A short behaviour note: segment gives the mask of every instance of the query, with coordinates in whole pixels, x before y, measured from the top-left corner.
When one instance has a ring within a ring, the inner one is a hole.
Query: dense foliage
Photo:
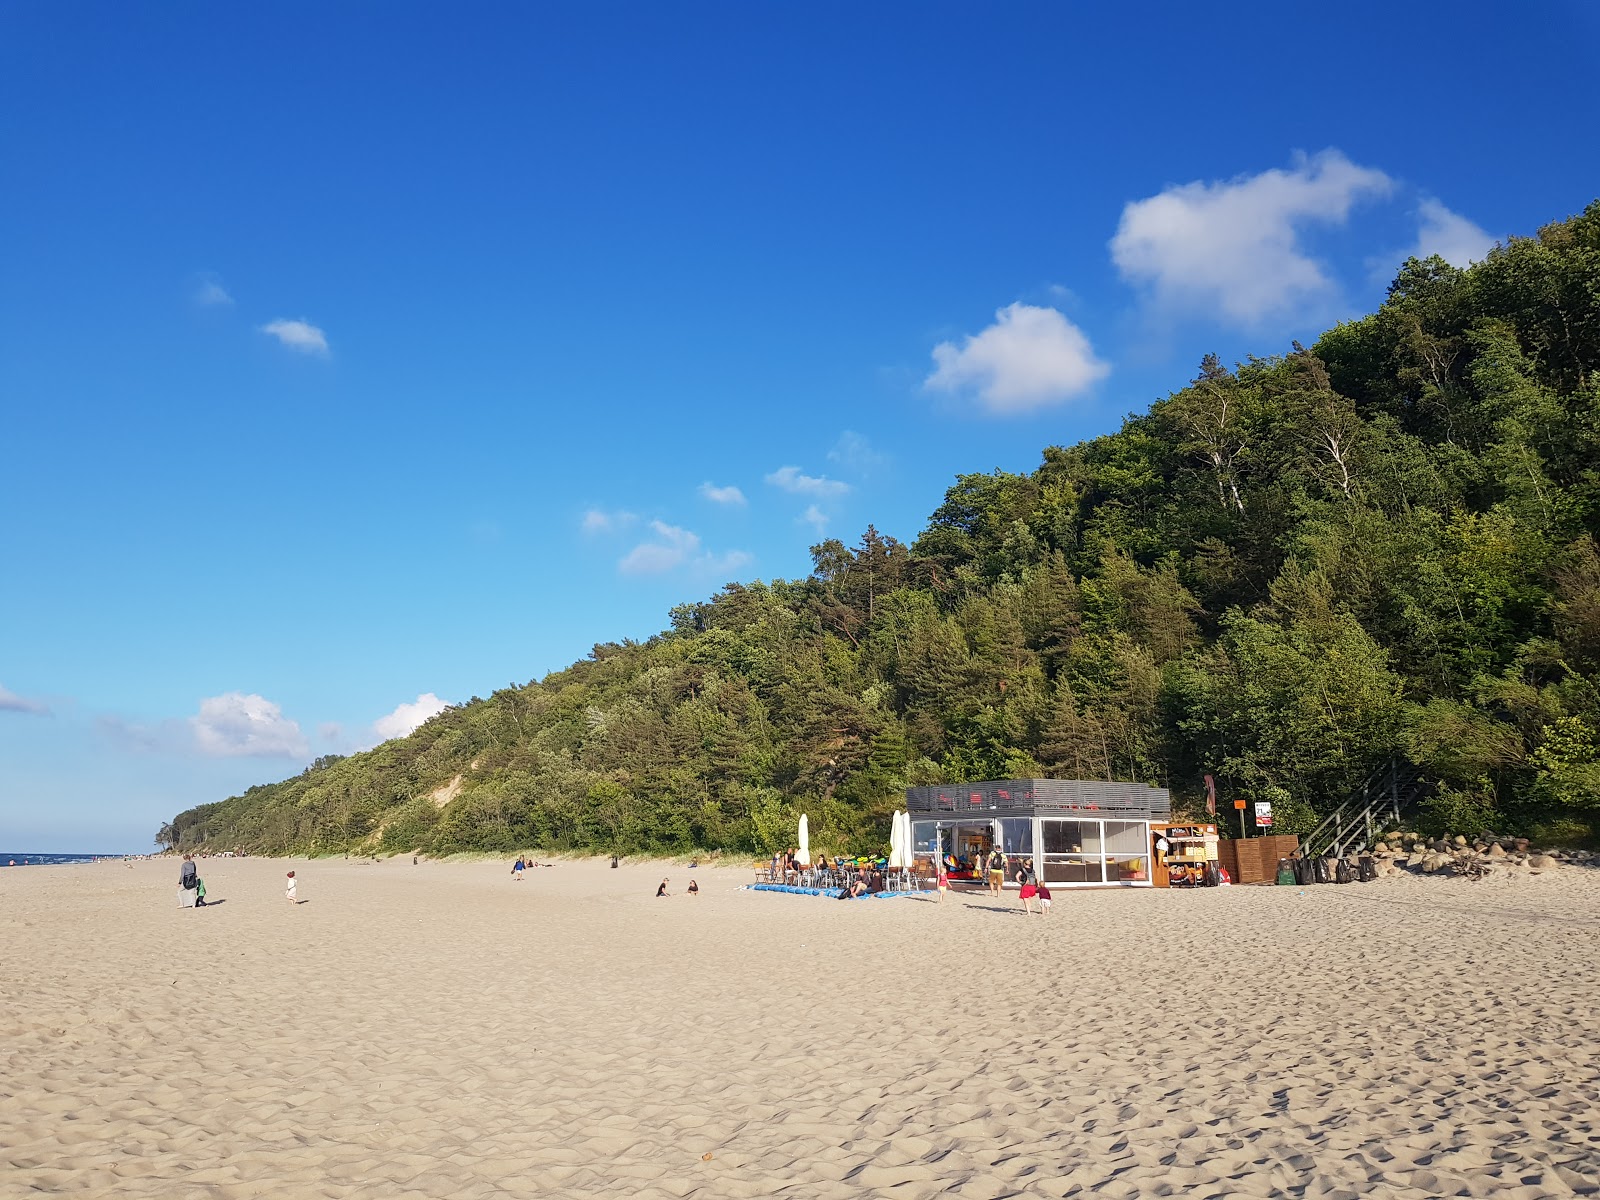
[[[960,476],[912,547],[869,529],[856,546],[824,541],[805,581],[728,586],[713,599],[673,610],[670,630],[643,643],[604,644],[571,668],[451,709],[405,738],[175,817],[163,842],[268,851],[768,847],[787,841],[802,810],[823,847],[877,845],[907,784],[1040,774],[1158,781],[1192,802],[1209,770],[1225,796],[1275,799],[1282,825],[1302,828],[1390,756],[1406,755],[1437,783],[1426,821],[1581,838],[1600,816],[1600,550],[1600,201],[1580,216],[1509,243],[1466,272],[1435,259],[1407,262],[1378,313],[1327,332],[1314,347],[1228,369],[1208,357],[1194,381],[1105,437],[1046,452],[1035,472]]]

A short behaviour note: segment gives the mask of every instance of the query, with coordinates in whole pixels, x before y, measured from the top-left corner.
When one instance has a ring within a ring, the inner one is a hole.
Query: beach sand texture
[[[1345,887],[1060,893],[1047,920],[977,896],[851,903],[739,891],[748,871],[696,871],[701,897],[681,895],[691,873],[678,866],[565,863],[513,883],[508,863],[413,863],[211,860],[200,865],[216,907],[179,911],[174,861],[0,870],[0,1194],[153,1197],[870,1196],[1500,1197],[1512,1200],[1600,1194],[1600,872],[1579,868],[1518,880],[1397,879]],[[301,904],[286,903],[282,880],[297,869]],[[678,896],[652,897],[663,873]]]

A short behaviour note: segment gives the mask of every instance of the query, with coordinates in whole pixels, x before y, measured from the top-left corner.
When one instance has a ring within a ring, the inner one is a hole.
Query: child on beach
[[[196,907],[202,907],[206,906],[206,887],[203,879],[197,876],[196,881]]]
[[[1041,915],[1047,916],[1050,910],[1051,900],[1051,894],[1046,884],[1041,879],[1037,886],[1036,894],[1040,904]]]
[[[669,880],[665,877],[661,882],[655,894],[657,898],[666,897],[671,896],[667,889]]]
[[[936,884],[939,903],[943,901],[949,889],[949,880],[948,869],[945,863],[940,862],[937,869]]]
[[[691,879],[687,889],[687,893],[692,896],[697,896],[699,891],[697,883],[694,879]]]
[[[295,872],[291,870],[287,873],[286,882],[286,899],[291,903],[297,903],[296,884],[296,877]]]

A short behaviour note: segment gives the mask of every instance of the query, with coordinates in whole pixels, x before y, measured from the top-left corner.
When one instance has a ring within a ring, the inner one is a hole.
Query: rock
[[[1527,852],[1529,845],[1529,840],[1526,838],[1516,838],[1513,843],[1516,850],[1523,853]]]
[[[1464,847],[1468,845],[1467,838],[1463,835],[1457,835],[1454,839],[1454,844],[1459,847]]]
[[[1531,870],[1538,871],[1554,868],[1558,865],[1556,860],[1547,855],[1536,854],[1529,857],[1527,865]]]
[[[1506,853],[1503,847],[1500,843],[1496,842],[1489,847],[1487,853],[1490,858],[1499,859],[1503,859]]]

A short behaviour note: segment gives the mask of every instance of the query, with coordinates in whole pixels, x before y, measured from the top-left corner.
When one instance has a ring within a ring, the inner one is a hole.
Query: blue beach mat
[[[759,883],[748,885],[748,890],[786,893],[811,896],[824,896],[830,898],[838,898],[839,889],[835,888],[828,889],[787,885]],[[909,892],[881,892],[877,893],[870,893],[858,899],[887,898],[914,895]]]

